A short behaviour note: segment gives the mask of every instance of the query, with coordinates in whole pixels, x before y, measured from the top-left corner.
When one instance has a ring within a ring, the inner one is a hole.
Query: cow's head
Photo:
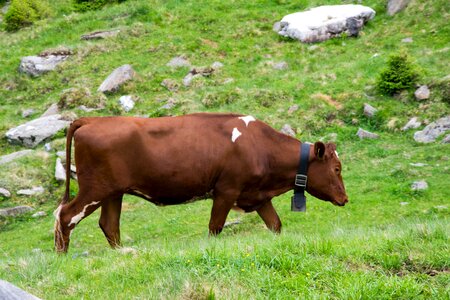
[[[313,155],[310,155],[310,160],[308,170],[307,192],[316,197],[322,200],[329,201],[338,206],[344,206],[348,201],[343,181],[341,175],[341,164],[336,151],[336,145],[331,143],[325,144],[321,142],[316,142],[313,147]]]

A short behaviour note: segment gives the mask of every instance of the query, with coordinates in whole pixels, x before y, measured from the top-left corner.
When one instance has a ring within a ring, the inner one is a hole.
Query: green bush
[[[419,77],[417,70],[408,57],[407,53],[398,53],[400,54],[391,55],[388,60],[388,65],[386,69],[382,71],[377,81],[377,87],[380,92],[387,95],[392,95],[400,91],[412,88],[417,81]]]
[[[86,11],[99,9],[103,7],[105,5],[109,3],[120,3],[125,1],[127,0],[74,0],[74,6],[77,11],[84,12]]]
[[[13,0],[4,18],[6,26],[5,27],[7,31],[15,31],[19,29],[24,27],[29,26],[35,21],[43,18],[49,16],[50,10],[46,3],[45,3],[40,0]]]

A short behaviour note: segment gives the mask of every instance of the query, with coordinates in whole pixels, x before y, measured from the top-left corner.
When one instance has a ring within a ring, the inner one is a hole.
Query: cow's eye
[[[340,172],[340,168],[336,167],[335,170],[336,174],[339,174]]]

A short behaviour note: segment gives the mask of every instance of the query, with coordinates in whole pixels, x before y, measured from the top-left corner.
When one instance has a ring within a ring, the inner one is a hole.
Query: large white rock
[[[20,64],[19,69],[20,72],[26,73],[32,76],[38,76],[46,72],[51,71],[55,69],[57,65],[64,61],[68,58],[68,55],[51,55],[47,56],[31,56],[23,57]]]
[[[3,280],[0,280],[0,299],[11,300],[39,300],[39,298],[38,298],[33,295],[32,295],[8,282]]]
[[[14,217],[28,212],[33,210],[34,209],[28,206],[15,206],[17,207],[13,207],[2,209],[0,209],[0,216],[5,217]],[[0,296],[0,299],[4,299],[5,298],[1,298]]]
[[[317,7],[306,11],[294,13],[283,17],[278,26],[275,27],[280,35],[298,40],[307,43],[324,41],[341,34],[345,32],[351,36],[356,35],[366,22],[375,17],[375,12],[372,8],[360,5],[355,5],[350,4],[346,5],[330,5]]]
[[[13,144],[20,144],[26,146],[24,147],[32,148],[36,146],[40,143],[49,139],[55,135],[56,133],[70,125],[70,121],[63,120],[59,114],[57,114],[39,118],[28,122],[17,127],[10,129],[6,134],[7,141]]]

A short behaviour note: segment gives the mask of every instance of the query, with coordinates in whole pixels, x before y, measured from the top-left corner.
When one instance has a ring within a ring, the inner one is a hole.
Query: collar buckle
[[[307,179],[307,175],[301,174],[296,174],[295,181],[295,186],[305,189],[306,189]]]

